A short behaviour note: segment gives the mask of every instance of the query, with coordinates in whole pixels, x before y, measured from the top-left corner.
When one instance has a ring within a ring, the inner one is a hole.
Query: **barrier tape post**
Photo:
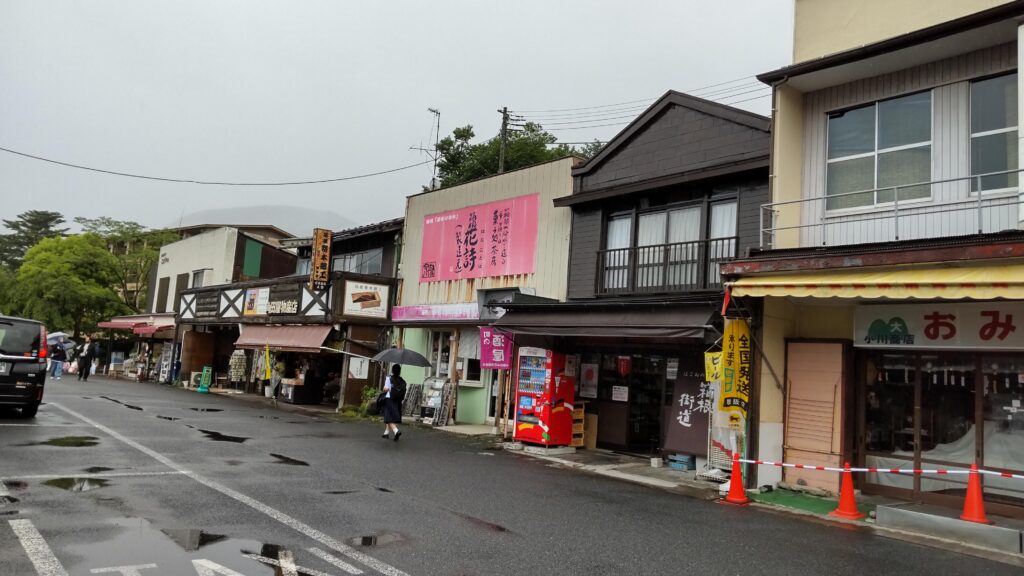
[[[969,474],[967,491],[964,506],[963,513],[960,517],[960,519],[971,522],[986,524],[993,524],[985,515],[982,491],[978,469],[976,464],[972,464]]]
[[[837,508],[828,514],[831,516],[851,520],[859,520],[865,517],[865,514],[861,513],[857,507],[854,490],[854,486],[850,464],[847,462],[843,468],[839,504]]]
[[[750,501],[743,486],[742,469],[738,452],[734,452],[732,460],[732,471],[730,479],[730,487],[728,495],[724,498],[723,502],[735,505],[743,506],[748,505]]]

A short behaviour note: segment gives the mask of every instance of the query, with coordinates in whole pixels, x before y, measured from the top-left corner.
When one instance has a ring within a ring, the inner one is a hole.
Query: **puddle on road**
[[[109,467],[97,466],[93,466],[88,468],[84,469],[84,472],[92,474],[103,472],[111,471],[114,469]]]
[[[225,460],[225,463],[230,466],[238,466],[244,463],[244,462],[240,460],[230,459],[229,460]]]
[[[284,464],[298,466],[310,466],[307,462],[295,459],[279,454],[271,453],[270,455],[279,461],[275,463]]]
[[[10,480],[6,480],[2,482],[8,489],[17,490],[25,490],[28,486],[27,482],[22,481]]]
[[[348,540],[348,543],[354,546],[361,547],[379,546],[404,541],[406,537],[396,532],[382,532],[380,533],[361,536]]]
[[[156,418],[157,418],[170,421],[175,421],[180,419],[178,418],[165,416],[161,415],[157,415]]]
[[[124,406],[131,409],[139,411],[144,411],[141,407],[129,404],[123,402],[106,396],[100,396],[104,399]]]
[[[202,530],[196,529],[164,529],[161,531],[185,550],[194,551],[211,544],[225,540],[227,537],[224,535],[208,533]]]
[[[278,420],[281,418],[278,416],[273,416],[261,415],[257,417],[263,419],[269,419]]]
[[[19,502],[19,499],[8,495],[3,495],[5,496],[0,496],[0,505],[4,505],[11,504]]]
[[[146,519],[129,517],[105,520],[96,526],[95,537],[86,542],[65,547],[61,557],[69,574],[89,574],[93,571],[111,567],[153,564],[158,566],[151,570],[142,570],[141,574],[197,574],[192,559],[203,558],[245,576],[271,576],[279,572],[257,561],[243,556],[245,550],[261,550],[265,543],[252,540],[239,539],[195,527],[182,529],[178,526],[158,526]]]
[[[389,489],[381,487],[377,487],[376,489],[381,492],[388,493],[393,493],[393,491]]]
[[[248,437],[233,436],[224,434],[214,431],[199,429],[199,431],[205,435],[209,439],[213,441],[223,442],[242,443],[249,439]]]
[[[12,510],[8,511],[0,511],[0,516],[12,516],[20,514],[20,510]]]
[[[198,412],[209,412],[213,413],[218,412],[222,412],[223,410],[222,409],[208,408],[203,408],[193,407],[188,409]]]
[[[73,492],[85,492],[106,487],[110,484],[110,481],[102,478],[82,478],[67,477],[48,480],[42,483],[45,485]]]
[[[328,491],[324,492],[325,494],[334,495],[342,495],[349,494],[357,492],[356,490],[334,490],[332,491]]]
[[[473,516],[456,512],[452,512],[452,513],[476,526],[480,527],[493,532],[500,533],[509,532],[508,528],[498,524]]]
[[[46,445],[60,447],[90,447],[98,445],[99,441],[98,437],[86,436],[65,436],[67,437],[52,438],[48,440],[34,444],[28,445]]]

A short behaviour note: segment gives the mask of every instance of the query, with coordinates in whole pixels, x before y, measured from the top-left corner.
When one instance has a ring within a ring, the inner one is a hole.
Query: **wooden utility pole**
[[[499,162],[498,171],[499,174],[504,172],[505,160],[507,144],[508,122],[509,117],[507,107],[504,107],[497,111],[502,114],[502,121],[500,135]]]

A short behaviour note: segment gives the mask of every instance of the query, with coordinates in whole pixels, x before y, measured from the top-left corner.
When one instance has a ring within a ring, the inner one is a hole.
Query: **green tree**
[[[167,230],[150,230],[133,221],[120,221],[105,217],[93,219],[78,217],[73,220],[82,227],[84,232],[99,235],[106,244],[109,251],[118,261],[116,291],[126,306],[136,314],[144,311],[150,270],[158,261],[161,247],[179,239],[177,233]]]
[[[0,236],[0,264],[12,270],[17,270],[21,263],[27,251],[43,239],[55,236],[63,236],[69,229],[58,227],[66,221],[60,213],[52,211],[31,210],[20,214],[13,220],[3,219],[3,223],[11,233]]]
[[[3,267],[0,267],[0,314],[9,315],[18,315],[18,310],[13,300],[13,296],[15,277],[11,271]]]
[[[472,126],[468,125],[456,129],[437,144],[437,151],[439,155],[438,170],[441,186],[448,187],[498,173],[501,140],[497,136],[486,141],[474,144],[470,142],[475,136]],[[573,155],[589,158],[601,147],[596,141],[578,149],[557,142],[557,137],[543,130],[541,125],[534,123],[526,123],[521,130],[509,131],[505,157],[505,171],[512,170]]]
[[[47,238],[29,249],[17,274],[12,296],[21,315],[44,322],[51,331],[72,331],[76,339],[81,333],[94,331],[96,323],[110,316],[127,312],[126,307],[112,288],[116,284],[118,261],[107,249],[102,238],[95,234],[81,234],[76,236]]]

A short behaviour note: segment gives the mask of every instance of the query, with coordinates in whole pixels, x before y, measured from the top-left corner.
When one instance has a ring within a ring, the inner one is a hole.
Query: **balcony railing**
[[[773,203],[762,205],[760,246],[765,249],[847,245],[917,239],[951,237],[1018,229],[1024,217],[1018,185],[1019,170],[1012,170],[833,195]]]
[[[647,294],[721,289],[721,281],[718,268],[718,263],[735,259],[737,250],[737,237],[726,237],[717,239],[604,250],[598,250],[597,295],[626,294]]]

